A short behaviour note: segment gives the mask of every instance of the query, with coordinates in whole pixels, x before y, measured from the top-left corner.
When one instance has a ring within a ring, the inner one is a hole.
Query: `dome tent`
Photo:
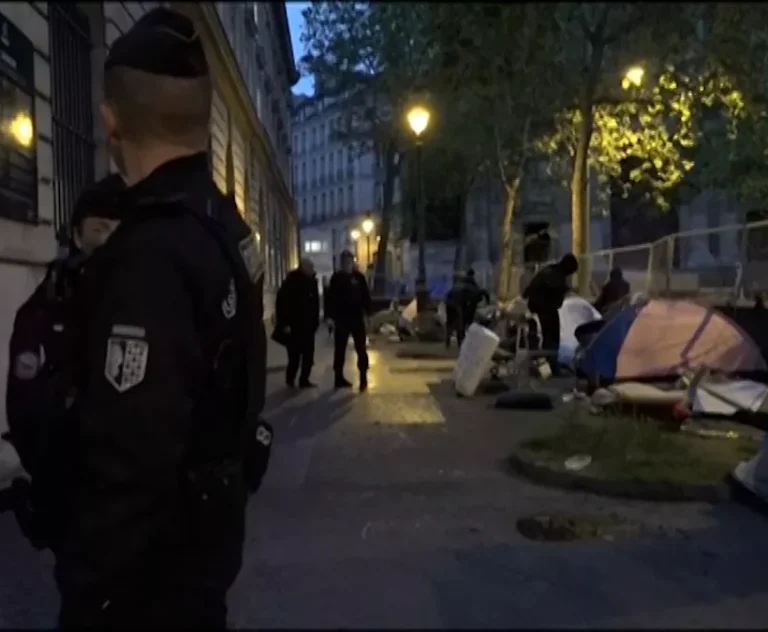
[[[675,377],[687,367],[704,367],[721,373],[746,375],[767,372],[768,367],[757,345],[736,323],[718,311],[685,300],[651,300],[644,304],[628,306],[604,326],[585,351],[578,369],[592,382],[607,383],[616,381],[660,379]]]

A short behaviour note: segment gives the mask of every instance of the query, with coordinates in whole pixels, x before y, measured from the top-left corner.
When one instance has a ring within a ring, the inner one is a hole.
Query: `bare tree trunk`
[[[394,185],[399,169],[399,162],[395,164],[396,152],[394,141],[389,141],[386,148],[384,157],[385,177],[382,194],[382,214],[380,232],[380,240],[378,246],[378,253],[375,268],[373,286],[373,297],[382,297],[386,295],[386,268],[388,241],[390,233],[391,218],[394,194]]]
[[[578,274],[578,288],[580,293],[585,294],[589,289],[590,266],[583,256],[588,245],[591,225],[591,213],[587,203],[588,169],[588,156],[593,130],[593,113],[596,88],[601,69],[605,45],[603,39],[599,36],[593,39],[587,64],[584,83],[579,105],[580,117],[577,147],[574,161],[571,188],[572,253],[581,259]]]
[[[495,239],[495,232],[492,208],[493,193],[492,189],[494,181],[491,175],[490,169],[488,169],[485,196],[485,222],[487,238],[487,252],[488,260],[492,267],[496,265],[497,261],[497,257]]]
[[[499,300],[507,300],[515,293],[511,289],[515,257],[514,255],[513,226],[515,207],[526,164],[528,151],[528,136],[530,124],[530,117],[528,117],[524,124],[521,146],[521,152],[516,170],[511,180],[505,177],[503,182],[505,190],[505,206],[500,225],[501,244],[497,278],[496,295]],[[499,155],[501,175],[506,175]]]

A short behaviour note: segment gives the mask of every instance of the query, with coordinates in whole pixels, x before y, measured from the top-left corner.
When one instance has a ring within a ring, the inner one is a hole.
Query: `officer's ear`
[[[107,102],[100,103],[99,109],[105,131],[105,139],[108,141],[113,140],[117,140],[121,137],[118,131],[118,120],[113,106]]]

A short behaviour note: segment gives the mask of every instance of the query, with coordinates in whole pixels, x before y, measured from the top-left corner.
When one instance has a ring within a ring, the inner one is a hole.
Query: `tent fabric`
[[[585,352],[579,368],[588,378],[603,381],[660,378],[673,376],[689,366],[703,367],[728,374],[767,371],[766,363],[756,344],[744,331],[722,313],[688,301],[676,300],[652,300],[642,305],[630,306],[624,309],[599,332]]]
[[[580,325],[603,318],[600,313],[588,300],[576,295],[566,297],[558,312],[560,324],[560,346],[558,352],[558,361],[562,364],[570,364],[579,345],[574,332]]]

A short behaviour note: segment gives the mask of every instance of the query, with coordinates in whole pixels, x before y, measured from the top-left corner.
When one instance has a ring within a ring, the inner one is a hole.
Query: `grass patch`
[[[665,430],[653,422],[609,417],[587,422],[583,420],[568,422],[552,435],[530,439],[520,444],[516,454],[547,465],[558,471],[565,471],[564,462],[568,457],[578,454],[590,454],[593,461],[578,474],[618,482],[670,483],[707,485],[721,483],[740,461],[751,459],[759,451],[760,445],[753,439],[742,437],[732,439],[703,437]]]

